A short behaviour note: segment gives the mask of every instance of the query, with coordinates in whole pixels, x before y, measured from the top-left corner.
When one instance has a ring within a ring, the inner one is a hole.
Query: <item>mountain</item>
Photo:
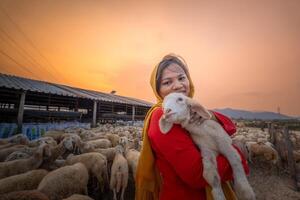
[[[277,113],[264,111],[263,112],[257,111],[254,112],[252,111],[241,110],[229,108],[226,108],[222,109],[212,109],[214,110],[230,117],[234,119],[240,119],[238,118],[249,119],[258,119],[267,120],[282,119],[280,120],[289,119],[298,119],[295,117],[293,117]]]

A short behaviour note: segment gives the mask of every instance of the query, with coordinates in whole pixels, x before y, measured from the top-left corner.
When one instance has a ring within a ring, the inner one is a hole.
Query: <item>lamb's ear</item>
[[[163,134],[167,134],[167,132],[169,132],[173,125],[171,122],[169,122],[162,116],[159,121],[159,127],[161,131]]]
[[[196,101],[192,99],[187,99],[187,102],[190,108],[192,113],[195,112],[203,118],[206,119],[210,119],[212,116],[210,112],[199,103]]]

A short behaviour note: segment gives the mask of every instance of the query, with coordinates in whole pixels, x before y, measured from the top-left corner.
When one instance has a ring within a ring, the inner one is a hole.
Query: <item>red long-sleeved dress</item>
[[[148,130],[148,136],[155,155],[155,163],[159,170],[162,178],[162,188],[160,194],[160,200],[181,200],[185,199],[190,200],[202,200],[206,199],[205,194],[205,188],[208,184],[204,179],[202,175],[203,170],[201,153],[193,142],[188,132],[179,125],[174,125],[168,134],[161,133],[158,125],[159,120],[163,113],[161,108],[157,108],[152,114]],[[232,170],[229,163],[225,157],[220,154],[217,158],[218,171],[222,182],[225,181],[232,180]],[[235,132],[235,126],[230,119],[220,113],[214,112],[215,116],[228,134],[230,135]],[[246,173],[249,174],[249,169],[246,161],[239,150],[238,151],[241,156],[243,165]]]

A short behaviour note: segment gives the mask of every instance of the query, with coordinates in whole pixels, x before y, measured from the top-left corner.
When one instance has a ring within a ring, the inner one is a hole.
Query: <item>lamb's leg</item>
[[[122,187],[121,196],[121,200],[124,200],[124,193],[126,188],[124,186]]]
[[[219,149],[222,154],[227,158],[231,166],[233,171],[234,183],[234,188],[237,195],[239,200],[240,199],[251,200],[255,200],[255,194],[253,190],[248,181],[241,162],[241,159],[236,149],[229,143],[222,141],[222,144],[219,145]]]
[[[216,158],[214,152],[210,150],[205,148],[201,148],[201,152],[203,159],[203,176],[208,183],[212,188],[212,195],[214,199],[215,200],[225,200],[225,197],[222,190],[221,185],[220,178],[218,173],[217,168]]]
[[[114,187],[113,192],[113,199],[116,200],[117,200],[116,189]]]

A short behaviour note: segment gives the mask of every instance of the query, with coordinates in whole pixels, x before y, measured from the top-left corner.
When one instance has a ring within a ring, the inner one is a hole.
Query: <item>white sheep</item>
[[[59,200],[63,198],[66,198],[76,193],[88,195],[87,194],[88,172],[85,166],[81,163],[77,163],[70,166],[65,166],[50,172],[43,178],[38,187],[37,190],[47,195],[50,200]]]
[[[124,193],[127,187],[128,181],[128,163],[126,159],[124,158],[123,154],[124,150],[122,146],[118,145],[117,147],[117,151],[114,159],[113,162],[111,169],[110,189],[113,190],[114,197],[114,200],[117,200],[117,194],[120,190],[122,187],[121,196],[121,200],[124,200]]]
[[[174,123],[179,124],[189,132],[193,140],[197,145],[200,148],[203,160],[203,176],[212,188],[212,194],[215,200],[225,199],[221,186],[220,179],[217,169],[216,156],[220,153],[224,155],[228,160],[233,170],[234,183],[234,188],[239,199],[246,199],[251,200],[255,199],[255,195],[248,181],[241,163],[241,159],[237,151],[232,145],[232,140],[219,123],[211,119],[211,114],[201,105],[195,101],[181,93],[171,93],[164,98],[163,105],[164,113],[159,122],[159,126],[162,132],[166,134],[172,127]]]

